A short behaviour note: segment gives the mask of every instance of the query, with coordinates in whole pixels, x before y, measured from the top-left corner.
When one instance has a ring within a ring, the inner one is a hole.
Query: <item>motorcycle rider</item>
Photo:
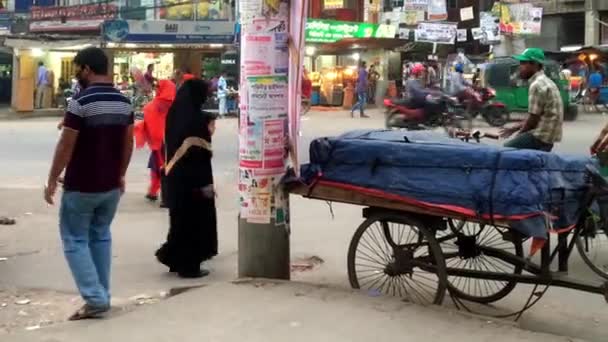
[[[406,91],[408,95],[408,100],[407,107],[413,109],[424,108],[425,118],[430,119],[432,115],[437,115],[440,111],[440,105],[432,100],[432,97],[442,94],[440,92],[424,87],[424,78],[426,70],[424,66],[420,63],[415,63],[410,70],[410,77],[406,82]]]

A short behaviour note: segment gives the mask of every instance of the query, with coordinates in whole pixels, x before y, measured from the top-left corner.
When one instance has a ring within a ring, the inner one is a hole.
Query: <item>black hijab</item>
[[[210,121],[215,120],[215,116],[210,113],[204,112],[200,109],[207,99],[209,86],[207,82],[197,79],[187,81],[179,88],[174,101],[169,110],[166,121],[165,140],[167,155],[165,160],[170,160],[186,138],[191,137],[199,137],[211,143],[211,135],[208,128]]]

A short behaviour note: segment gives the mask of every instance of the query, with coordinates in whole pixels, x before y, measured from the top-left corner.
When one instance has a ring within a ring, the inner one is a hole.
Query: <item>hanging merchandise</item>
[[[418,42],[424,42],[440,44],[454,44],[456,39],[457,33],[457,23],[442,23],[426,22],[419,24],[415,32],[415,40]]]
[[[446,4],[446,0],[429,0],[428,7],[428,21],[436,21],[447,20],[448,16]]]

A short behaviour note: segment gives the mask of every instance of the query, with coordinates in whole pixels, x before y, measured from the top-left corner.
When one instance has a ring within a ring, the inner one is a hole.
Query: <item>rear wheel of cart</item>
[[[447,286],[447,276],[445,268],[445,262],[440,247],[432,233],[422,223],[403,215],[373,214],[362,223],[354,234],[349,247],[347,264],[350,283],[353,288],[366,290],[372,295],[386,295],[397,296],[418,304],[441,304],[444,298]]]
[[[600,225],[603,223],[591,215],[590,215],[585,222],[585,228],[576,240],[577,249],[583,260],[590,268],[594,272],[598,275],[608,280],[608,228]]]
[[[463,269],[470,271],[493,272],[507,274],[522,274],[523,266],[511,264],[497,256],[492,256],[490,251],[494,249],[514,254],[518,257],[523,258],[523,248],[521,240],[518,235],[512,233],[507,229],[465,221],[450,219],[448,221],[449,228],[444,235],[438,237],[448,268]],[[453,296],[465,300],[478,303],[490,303],[500,300],[509,294],[517,286],[517,281],[501,281],[454,276],[448,276],[448,289]]]

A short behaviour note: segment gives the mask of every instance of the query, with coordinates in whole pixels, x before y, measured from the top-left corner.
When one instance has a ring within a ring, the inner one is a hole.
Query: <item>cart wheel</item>
[[[423,224],[404,215],[391,215],[377,214],[370,217],[363,222],[354,234],[349,247],[347,264],[350,283],[353,288],[366,290],[372,293],[403,297],[409,301],[419,304],[441,304],[445,295],[447,284],[447,275],[445,269],[445,261],[441,253],[441,249],[434,236]]]
[[[514,265],[497,257],[485,255],[482,248],[494,248],[510,252],[523,259],[523,249],[521,239],[513,234],[508,234],[508,230],[496,227],[469,222],[450,219],[448,222],[450,229],[447,234],[438,238],[446,261],[446,266],[450,268],[511,274],[522,274],[523,265]],[[448,289],[452,295],[465,300],[478,303],[490,303],[500,300],[509,294],[517,286],[517,281],[500,281],[453,276],[448,276]]]
[[[576,243],[577,249],[583,260],[594,273],[608,280],[608,229],[599,229],[596,220],[591,216],[589,216],[585,223],[586,227],[577,239]]]

